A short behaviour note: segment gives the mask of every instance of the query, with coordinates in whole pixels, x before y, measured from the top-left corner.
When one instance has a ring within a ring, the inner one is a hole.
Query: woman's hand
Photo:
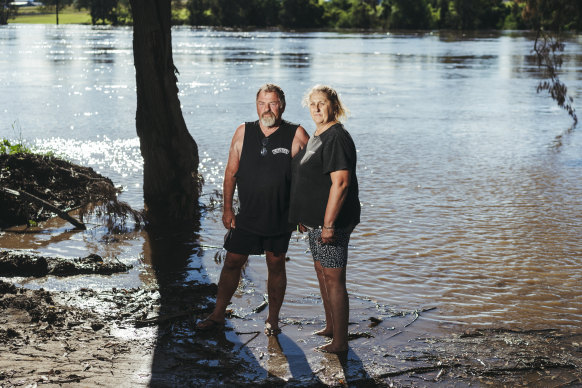
[[[334,228],[330,228],[322,227],[321,237],[322,243],[327,244],[333,243],[335,239],[335,232]]]
[[[303,233],[307,231],[308,230],[303,224],[299,223],[297,227],[297,231],[301,233]]]

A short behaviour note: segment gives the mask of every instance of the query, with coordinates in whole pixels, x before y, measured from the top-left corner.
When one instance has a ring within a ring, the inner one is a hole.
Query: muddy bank
[[[68,276],[88,274],[108,275],[127,271],[132,267],[122,263],[114,259],[105,260],[97,254],[91,254],[83,258],[46,257],[29,252],[15,251],[6,251],[0,251],[0,276],[7,277],[29,277],[33,276],[38,277],[49,275],[58,276]]]
[[[97,173],[91,168],[77,165],[56,157],[26,153],[9,155],[0,154],[0,220],[0,228],[6,228],[17,225],[35,225],[58,215],[72,222],[78,228],[83,229],[83,216],[92,213],[102,217],[110,228],[124,224],[126,218],[131,217],[136,223],[143,222],[143,215],[126,204],[117,200],[120,189],[115,187],[111,180]],[[80,220],[71,219],[68,212],[79,208]]]
[[[97,201],[105,199],[107,196],[103,194],[103,189],[107,192],[116,191],[111,180],[97,173],[91,168],[76,165],[56,157],[32,154],[16,154],[10,155],[0,154],[0,187],[12,190],[21,190],[42,199],[64,211],[69,211],[87,204],[90,200]],[[40,203],[29,200],[22,196],[16,196],[0,189],[0,228],[44,221],[56,215]]]
[[[463,330],[451,327],[448,334],[438,335],[434,332],[433,311],[394,311],[365,299],[351,298],[350,349],[347,354],[339,356],[314,352],[314,348],[326,340],[311,333],[323,324],[316,319],[303,317],[285,317],[282,322],[283,333],[277,337],[266,337],[262,330],[265,311],[252,311],[243,316],[232,314],[225,329],[209,333],[195,331],[196,320],[207,315],[213,306],[216,285],[190,281],[169,283],[161,286],[98,291],[83,289],[67,292],[51,292],[21,288],[6,281],[0,281],[0,386],[6,387],[43,385],[54,386],[119,386],[123,387],[224,386],[296,386],[301,387],[356,386],[434,387],[443,386],[516,386],[525,384],[548,387],[582,386],[582,334],[553,330],[525,331],[501,329],[483,329]],[[249,296],[259,302],[262,296]]]
[[[0,386],[5,387],[46,385],[51,386],[78,386],[79,382],[84,386],[148,386],[152,375],[153,357],[164,338],[164,331],[176,326],[176,322],[192,327],[199,316],[208,310],[208,298],[217,291],[214,285],[190,283],[166,289],[183,302],[170,311],[163,307],[164,313],[160,318],[161,303],[164,299],[157,288],[115,289],[98,292],[87,288],[72,292],[51,292],[21,288],[0,280],[0,347],[2,355],[0,362]],[[163,360],[175,374],[175,367],[184,362],[184,356],[191,360],[196,353],[202,362],[197,368],[195,363],[187,368],[201,381],[216,379],[216,368],[209,367],[209,363],[219,363],[225,374],[235,377],[244,364],[239,360],[235,360],[230,350],[217,345],[211,337],[198,342],[186,353],[173,346]],[[165,378],[160,380],[160,386],[168,386]],[[183,339],[191,336],[184,334]]]

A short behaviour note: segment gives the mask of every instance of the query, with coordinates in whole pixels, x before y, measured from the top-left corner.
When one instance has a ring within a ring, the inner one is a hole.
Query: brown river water
[[[254,96],[260,83],[278,82],[286,91],[288,104],[284,117],[314,132],[311,119],[299,100],[313,83],[333,84],[352,113],[345,123],[357,146],[362,221],[352,235],[348,268],[349,295],[403,311],[432,308],[431,318],[437,323],[533,329],[553,327],[579,331],[582,323],[582,136],[579,127],[569,132],[572,120],[546,95],[535,91],[542,74],[531,57],[533,37],[523,33],[393,33],[387,34],[251,32],[226,32],[180,28],[173,31],[174,58],[179,74],[180,99],[188,128],[199,144],[206,202],[221,184],[230,138],[238,123],[255,119]],[[125,189],[120,198],[141,209],[142,162],[135,127],[135,82],[130,29],[77,26],[6,26],[0,27],[0,138],[21,139],[37,149],[53,151],[77,163],[91,166]],[[153,280],[147,261],[148,242],[141,231],[112,236],[97,222],[90,223],[87,232],[70,232],[70,226],[55,219],[34,233],[18,234],[0,232],[0,248],[26,248],[42,254],[76,257],[96,253],[135,265],[129,273],[111,277],[87,277],[71,279],[17,279],[19,284],[50,289],[133,287]],[[287,297],[281,315],[296,317],[321,316],[317,284],[305,239],[296,234],[289,249]],[[198,250],[191,257],[185,278],[216,282],[221,266],[217,260],[224,234],[219,212],[208,212],[202,220]],[[582,93],[582,36],[568,37],[561,76],[578,108]],[[265,292],[266,267],[262,257],[251,257],[234,304],[242,309],[252,307],[246,294]]]

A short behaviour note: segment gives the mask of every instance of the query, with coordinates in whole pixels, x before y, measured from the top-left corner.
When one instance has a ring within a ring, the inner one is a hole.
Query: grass
[[[8,20],[9,24],[13,23],[34,24],[56,24],[56,14],[54,10],[47,7],[24,7],[18,10],[18,15],[15,17]],[[88,11],[84,10],[77,10],[72,7],[67,7],[59,12],[59,24],[91,24],[91,17]]]
[[[31,153],[30,149],[19,143],[20,144],[11,144],[9,140],[5,139],[1,139],[0,142],[0,155],[4,154],[13,155],[11,154],[22,153]]]

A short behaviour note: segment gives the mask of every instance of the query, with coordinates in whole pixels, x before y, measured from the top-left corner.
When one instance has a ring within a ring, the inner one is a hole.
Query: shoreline
[[[551,329],[522,331],[499,328],[472,329],[438,323],[434,310],[415,312],[395,312],[364,299],[350,297],[350,350],[343,356],[320,353],[312,350],[326,340],[311,333],[324,324],[318,318],[286,317],[281,321],[282,335],[267,338],[263,333],[264,310],[243,317],[229,316],[224,332],[195,332],[196,320],[206,316],[212,307],[216,285],[171,280],[165,283],[160,276],[160,286],[96,291],[87,289],[65,292],[50,292],[16,287],[8,282],[0,282],[0,345],[3,355],[0,365],[0,384],[5,387],[35,384],[54,386],[128,386],[132,387],[202,385],[249,386],[391,386],[516,385],[528,382],[550,387],[582,383],[582,334]],[[253,300],[259,300],[261,295],[253,295]]]

